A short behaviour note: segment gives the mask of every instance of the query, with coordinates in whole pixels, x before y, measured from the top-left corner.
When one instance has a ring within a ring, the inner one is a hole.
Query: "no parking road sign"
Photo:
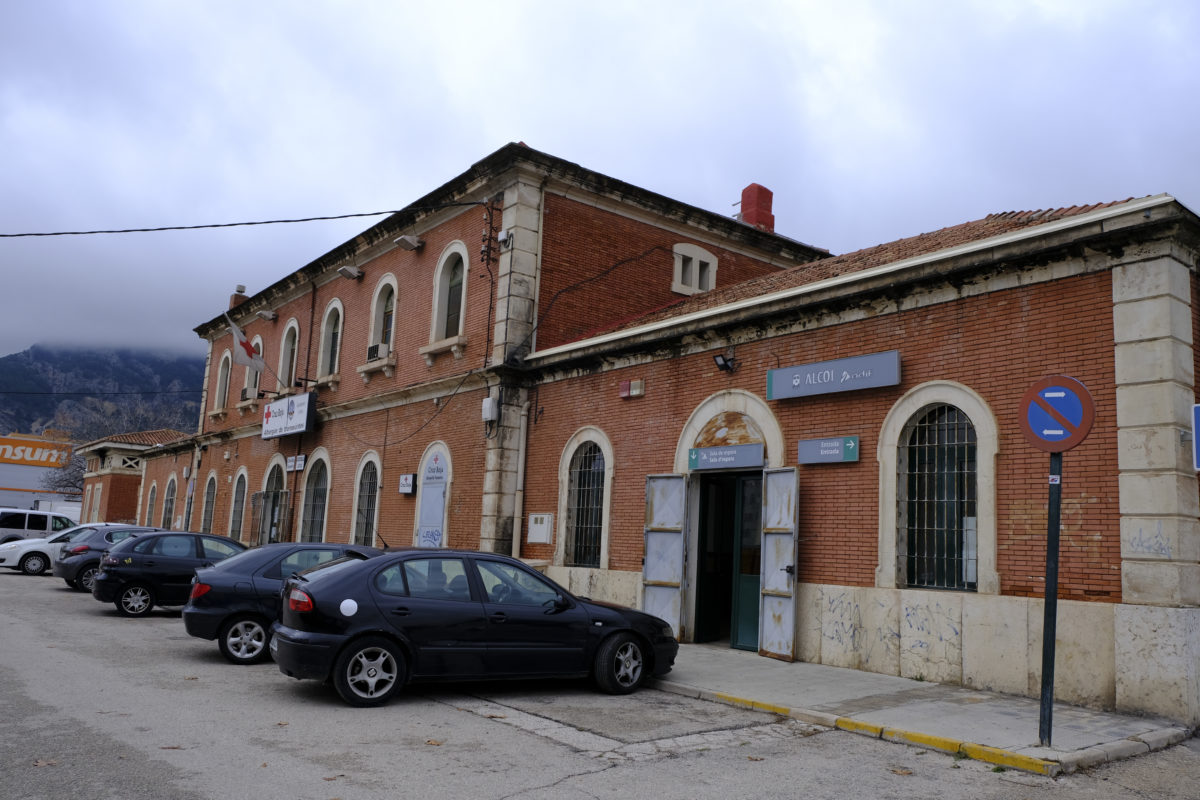
[[[1020,407],[1020,421],[1022,430],[1026,438],[1034,447],[1052,453],[1058,453],[1071,449],[1082,441],[1090,432],[1095,414],[1093,401],[1086,387],[1076,379],[1061,375],[1052,375],[1037,381],[1023,396]]]

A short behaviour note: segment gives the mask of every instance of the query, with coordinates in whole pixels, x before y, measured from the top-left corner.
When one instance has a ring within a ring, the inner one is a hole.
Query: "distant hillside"
[[[118,349],[77,349],[55,346],[35,345],[25,351],[0,358],[0,436],[12,432],[39,434],[48,427],[69,431],[78,442],[117,433],[164,428],[192,431],[197,427],[205,358],[150,350]]]

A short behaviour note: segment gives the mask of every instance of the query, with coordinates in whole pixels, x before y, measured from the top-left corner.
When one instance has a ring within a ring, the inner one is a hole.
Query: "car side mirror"
[[[547,600],[543,605],[546,609],[546,614],[552,614],[561,612],[570,607],[569,601],[561,594],[556,594],[554,598]]]

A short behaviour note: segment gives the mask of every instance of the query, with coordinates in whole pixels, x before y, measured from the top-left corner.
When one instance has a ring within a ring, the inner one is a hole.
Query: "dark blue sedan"
[[[293,574],[333,560],[346,557],[363,559],[381,554],[381,550],[371,547],[345,544],[280,542],[268,544],[241,553],[209,567],[197,569],[182,616],[188,633],[198,638],[217,641],[221,653],[233,664],[252,664],[267,659],[271,624],[279,617],[281,588],[284,579]]]
[[[383,704],[409,681],[549,677],[592,677],[601,690],[618,695],[633,692],[648,675],[663,675],[672,668],[678,647],[670,626],[663,620],[636,610],[577,597],[518,560],[491,553],[413,548],[393,551],[373,560],[339,560],[291,577],[284,585],[285,601],[270,646],[280,670],[291,677],[332,681],[341,698],[355,707]]]

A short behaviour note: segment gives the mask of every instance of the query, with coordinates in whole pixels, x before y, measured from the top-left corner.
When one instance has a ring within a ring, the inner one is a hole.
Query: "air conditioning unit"
[[[368,346],[367,357],[368,361],[372,361],[387,358],[389,354],[389,346],[384,342]]]

